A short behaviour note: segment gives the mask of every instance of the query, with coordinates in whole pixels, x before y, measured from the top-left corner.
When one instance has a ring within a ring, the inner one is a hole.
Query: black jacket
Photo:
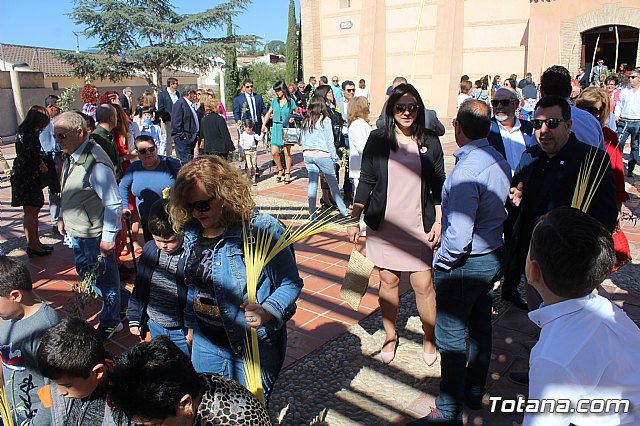
[[[360,178],[354,202],[364,205],[364,222],[373,229],[377,230],[385,215],[387,198],[389,149],[382,130],[378,129],[371,132],[364,149],[361,167]],[[440,205],[442,189],[445,179],[443,150],[438,136],[427,129],[424,139],[420,145],[421,172],[421,197],[423,224],[425,232],[429,232],[435,221],[435,205]]]
[[[158,112],[160,117],[163,121],[167,122],[171,121],[173,102],[170,95],[166,89],[159,92],[158,95]],[[180,93],[176,90],[177,99],[181,99]]]
[[[212,112],[205,116],[200,123],[200,136],[201,140],[204,139],[204,154],[227,154],[235,150],[225,119],[218,114]]]
[[[157,266],[159,261],[160,251],[157,247],[153,239],[145,244],[139,261],[137,273],[132,294],[128,303],[127,314],[130,327],[138,327],[142,328],[141,338],[145,338],[142,334],[148,332],[148,321],[147,308],[149,301],[152,282],[152,275],[154,270]],[[183,250],[183,254],[180,257],[176,271],[176,280],[178,292],[178,297],[179,311],[182,318],[187,299],[187,287],[184,274],[186,261]]]

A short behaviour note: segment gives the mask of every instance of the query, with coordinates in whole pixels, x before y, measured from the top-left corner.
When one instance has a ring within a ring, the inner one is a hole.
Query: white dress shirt
[[[96,163],[93,167],[92,172],[89,177],[89,182],[91,186],[101,200],[104,208],[102,235],[101,240],[105,242],[114,242],[117,234],[121,227],[122,203],[114,172],[112,168],[102,163]],[[69,162],[69,170],[82,154],[89,140],[88,138],[79,148],[70,155]],[[97,143],[95,149],[102,149]],[[62,211],[59,216],[62,217]]]
[[[615,108],[615,116],[628,119],[640,120],[640,89],[634,91],[629,87],[622,90]]]
[[[199,127],[200,125],[198,116],[195,108],[195,104],[193,102],[187,101],[187,102],[191,109],[194,117],[194,120],[196,124],[196,129],[198,133],[199,131]]]
[[[640,425],[640,331],[626,313],[601,296],[590,294],[585,297],[567,300],[540,308],[528,314],[530,319],[541,328],[540,339],[531,351],[529,378],[529,399],[569,399],[573,408],[579,399],[630,399],[629,412],[596,414],[578,413],[525,413],[524,426],[541,425],[547,426],[575,424],[580,425]]]
[[[255,103],[255,96],[256,95],[252,94],[245,93],[245,95],[247,102],[247,103],[254,125],[257,121],[257,115]]]
[[[520,121],[516,116],[514,125],[510,131],[502,125],[501,122],[497,121],[504,147],[507,161],[511,169],[513,175],[514,171],[515,171],[526,148],[526,144],[523,136],[520,130],[521,125]]]
[[[167,90],[169,94],[173,104],[175,104],[179,99],[178,95],[176,91],[170,92],[172,91]]]
[[[56,151],[56,145],[57,147],[56,141],[54,135],[53,118],[48,125],[43,129],[39,136],[40,143],[42,148],[45,152],[52,152]]]

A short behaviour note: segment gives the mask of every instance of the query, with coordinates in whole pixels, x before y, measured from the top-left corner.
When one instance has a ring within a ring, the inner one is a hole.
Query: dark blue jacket
[[[153,239],[145,244],[139,261],[137,273],[133,291],[128,304],[127,315],[130,327],[142,327],[141,338],[148,330],[148,321],[147,308],[149,300],[152,283],[152,274],[158,264],[160,252]],[[178,262],[176,277],[178,296],[179,311],[182,319],[187,299],[187,288],[184,275],[186,258],[183,251]]]
[[[158,112],[160,117],[163,121],[167,122],[171,121],[171,117],[173,105],[173,102],[167,90],[166,89],[158,93]],[[181,99],[180,92],[176,91],[178,98]]]
[[[198,134],[198,125],[193,110],[185,98],[180,98],[173,106],[171,117],[171,136],[175,139],[186,140],[193,143],[196,139]]]
[[[249,106],[246,104],[247,100],[245,94],[241,94],[235,98],[234,98],[232,107],[234,118],[236,122],[243,121],[248,118],[251,119],[251,114]],[[254,97],[257,120],[254,124],[254,130],[258,129],[257,133],[261,133],[262,121],[262,117],[266,114],[268,110],[265,105],[262,96],[254,93]],[[243,112],[243,105],[246,110]]]
[[[492,117],[491,124],[491,131],[487,138],[490,145],[496,149],[505,159],[507,159],[504,145],[496,119]],[[533,129],[531,122],[524,120],[520,120],[521,125],[520,130],[523,136],[527,150],[537,145],[537,141]]]

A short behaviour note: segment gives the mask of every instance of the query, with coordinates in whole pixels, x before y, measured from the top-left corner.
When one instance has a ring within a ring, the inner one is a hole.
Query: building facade
[[[372,113],[378,113],[385,100],[385,91],[395,76],[404,76],[417,87],[426,102],[443,117],[453,117],[460,76],[467,73],[473,81],[485,75],[499,75],[504,79],[514,72],[520,78],[527,72],[531,72],[537,82],[542,70],[556,63],[568,67],[573,75],[578,66],[586,66],[589,71],[593,57],[602,58],[611,69],[621,63],[633,66],[639,62],[638,28],[640,24],[640,0],[327,0],[300,0],[304,76],[337,75],[342,80],[364,78],[371,93]]]

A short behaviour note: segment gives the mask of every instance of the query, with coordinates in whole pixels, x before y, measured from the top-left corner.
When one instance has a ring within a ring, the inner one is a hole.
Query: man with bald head
[[[420,425],[441,424],[462,425],[463,403],[473,409],[481,408],[492,348],[492,336],[491,317],[493,284],[501,275],[503,252],[503,224],[507,216],[505,205],[508,196],[511,173],[508,163],[487,140],[491,125],[491,115],[486,103],[476,100],[466,100],[460,107],[453,123],[456,143],[460,148],[454,153],[457,163],[445,182],[442,191],[442,223],[441,246],[437,251],[433,262],[436,297],[436,342],[441,358],[441,372],[440,393],[436,400],[436,406],[429,415],[407,425]]]
[[[114,253],[116,235],[121,228],[121,199],[115,177],[113,163],[103,149],[90,138],[84,118],[75,112],[65,112],[56,117],[54,124],[54,135],[63,153],[67,155],[63,165],[61,187],[61,218],[58,222],[58,229],[61,235],[68,233],[71,237],[74,252],[76,269],[79,276],[83,277],[90,272],[95,271],[95,281],[91,283],[103,302],[99,318],[99,331],[105,340],[114,333],[123,329],[119,315],[121,303],[125,303],[129,293],[121,285]],[[102,264],[94,271],[101,256]]]

